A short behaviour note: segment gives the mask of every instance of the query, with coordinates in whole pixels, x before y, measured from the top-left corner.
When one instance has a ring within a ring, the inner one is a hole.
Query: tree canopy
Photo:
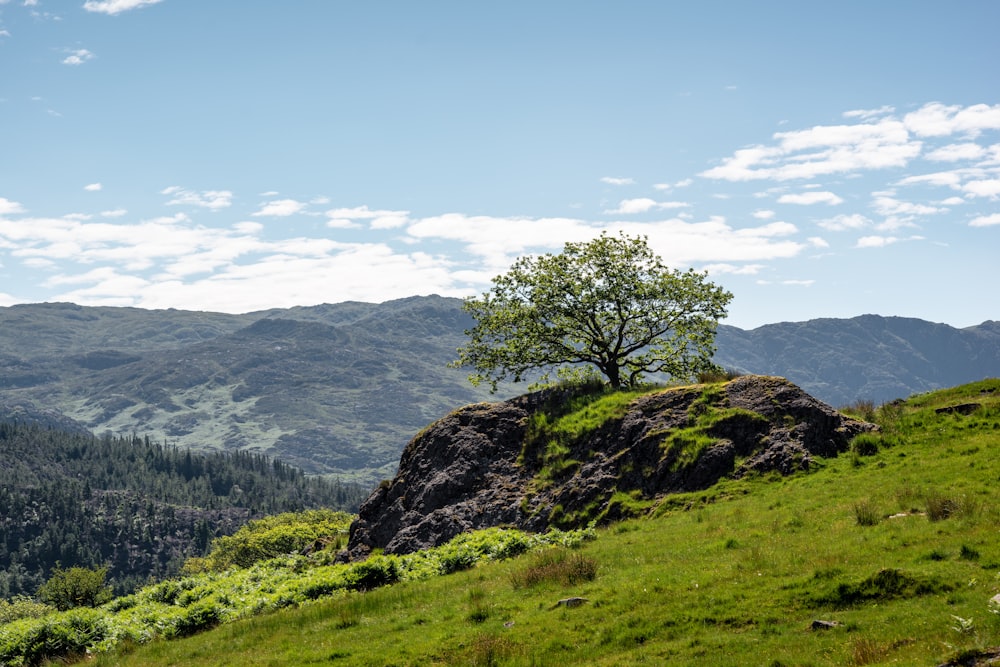
[[[487,380],[495,391],[499,382],[509,379],[517,383],[536,371],[546,378],[551,371],[595,369],[616,389],[636,385],[648,374],[664,374],[684,380],[711,368],[717,322],[725,316],[732,294],[708,281],[704,272],[672,270],[649,247],[646,238],[603,234],[590,242],[566,243],[562,253],[521,257],[507,272],[493,279],[493,287],[481,296],[467,298],[462,307],[477,321],[453,365],[473,368],[470,380],[475,384]]]

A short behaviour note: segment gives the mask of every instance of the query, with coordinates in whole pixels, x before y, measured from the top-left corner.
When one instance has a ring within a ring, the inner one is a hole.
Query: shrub
[[[878,452],[883,443],[883,439],[880,435],[872,433],[861,433],[852,439],[850,446],[851,452],[859,456],[872,456]]]
[[[376,555],[356,565],[347,572],[344,578],[348,589],[366,591],[397,582],[400,577],[400,571],[398,565],[398,559],[392,556]]]
[[[0,600],[0,625],[4,625],[23,618],[40,618],[49,614],[56,610],[52,607],[23,596],[17,596],[8,600]]]

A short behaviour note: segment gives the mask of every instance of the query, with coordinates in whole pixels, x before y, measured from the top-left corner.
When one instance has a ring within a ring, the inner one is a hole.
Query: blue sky
[[[696,267],[735,294],[727,323],[749,328],[772,322],[876,314],[916,317],[965,327],[1000,315],[1000,2],[521,2],[411,2],[116,0],[0,0],[0,305],[43,301],[236,312],[351,300],[376,302],[418,294],[478,294],[520,254],[549,252],[607,231],[644,235],[671,267]]]

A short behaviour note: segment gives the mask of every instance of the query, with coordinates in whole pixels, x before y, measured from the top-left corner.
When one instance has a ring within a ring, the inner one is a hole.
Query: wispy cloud
[[[91,60],[96,57],[93,53],[86,49],[79,49],[71,51],[70,55],[63,59],[62,63],[66,65],[77,66],[81,65]]]
[[[371,229],[390,229],[402,227],[410,221],[409,211],[382,210],[372,210],[367,205],[350,208],[338,208],[329,210],[325,213],[329,219],[327,224],[331,227],[349,228],[357,226],[356,220],[367,220]]]
[[[161,194],[172,197],[166,205],[189,205],[216,210],[228,207],[232,204],[233,192],[226,190],[209,190],[199,192],[185,189],[179,186],[170,186],[161,191]]]
[[[259,210],[251,214],[253,216],[262,216],[287,217],[299,213],[305,209],[306,204],[292,199],[282,199],[265,203]]]
[[[786,194],[779,197],[777,201],[783,204],[810,205],[819,204],[838,205],[844,202],[843,198],[829,191],[812,191],[808,192],[795,194]]]
[[[161,0],[87,0],[83,6],[86,11],[113,15],[161,2]]]
[[[684,208],[690,207],[690,204],[685,202],[658,202],[650,198],[635,198],[623,200],[619,203],[618,207],[614,209],[606,210],[605,213],[612,214],[637,214],[647,212],[653,210],[660,210]]]
[[[600,181],[606,184],[618,186],[631,185],[635,183],[634,178],[622,177],[613,177],[607,176],[601,178]]]
[[[95,182],[97,183],[93,183],[85,185],[83,189],[89,192],[94,192],[101,191],[103,187],[100,182]]]

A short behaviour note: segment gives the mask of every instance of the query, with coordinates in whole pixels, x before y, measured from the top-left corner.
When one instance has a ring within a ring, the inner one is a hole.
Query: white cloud
[[[821,248],[825,248],[829,247],[829,243],[821,237],[808,237],[808,243],[814,247]]]
[[[683,202],[658,202],[649,198],[636,198],[630,199],[622,200],[616,209],[606,210],[605,213],[612,214],[635,214],[647,212],[654,209],[661,210],[670,209],[685,208],[690,207],[690,204]]]
[[[167,203],[167,205],[191,205],[216,210],[228,207],[232,204],[233,192],[226,190],[211,190],[199,192],[185,189],[178,186],[170,186],[161,191],[161,194],[173,197]]]
[[[939,103],[929,103],[918,110],[905,115],[903,121],[907,129],[920,136],[930,137],[947,136],[961,132],[976,137],[981,131],[1000,129],[1000,104],[991,106],[982,103],[964,108],[958,105],[949,106]]]
[[[25,212],[25,210],[21,204],[2,197],[0,197],[0,215],[20,214]]]
[[[87,11],[115,15],[127,11],[158,3],[162,0],[87,0],[82,7]]]
[[[897,199],[890,193],[875,193],[875,197],[872,202],[872,207],[880,214],[884,216],[915,216],[930,215],[942,212],[946,210],[942,208],[923,204],[918,204]]]
[[[812,191],[803,193],[783,195],[777,199],[778,203],[786,204],[809,205],[819,204],[838,205],[844,202],[842,198],[831,192],[825,191]]]
[[[928,152],[925,157],[929,160],[953,162],[961,160],[974,160],[982,157],[987,153],[986,149],[977,143],[968,143],[950,144]]]
[[[67,65],[78,66],[96,57],[93,53],[86,49],[79,49],[71,52],[71,54],[61,61],[62,63]]]
[[[9,37],[11,34],[8,30],[4,29],[0,29],[0,37]]]
[[[92,183],[84,186],[84,190],[90,192],[94,192],[101,191],[103,187],[101,183],[97,182],[98,183]]]
[[[832,231],[840,231],[863,228],[871,225],[871,221],[866,217],[860,214],[843,214],[824,220],[820,221],[816,224],[823,228]]]
[[[690,178],[686,178],[675,183],[675,187],[687,187],[693,184],[694,180]]]
[[[286,217],[299,213],[305,208],[306,204],[292,199],[273,200],[263,205],[261,209],[251,214],[253,216],[263,216]]]
[[[103,211],[99,214],[103,217],[110,218],[117,218],[122,217],[127,214],[128,210],[121,208],[117,209]]]
[[[715,275],[731,274],[734,275],[757,275],[765,266],[761,264],[756,264],[738,265],[726,263],[720,263],[716,264],[709,264],[702,267],[702,269],[710,274]]]
[[[996,199],[1000,194],[1000,179],[995,178],[993,179],[988,179],[972,181],[966,183],[961,187],[962,191],[976,197],[987,197],[991,199]]]
[[[369,220],[369,226],[373,229],[388,229],[402,227],[410,221],[409,211],[379,210],[373,210],[366,206],[358,206],[360,207],[331,209],[325,213],[330,219],[326,224],[331,227],[348,228],[357,226],[355,220]]]
[[[846,118],[855,118],[868,119],[887,115],[893,113],[896,109],[892,106],[887,105],[875,109],[865,110],[853,110],[845,112],[842,115]]]
[[[895,237],[875,236],[866,236],[858,239],[856,246],[858,248],[868,248],[883,247],[897,242],[901,239]]]
[[[733,181],[744,181],[766,179],[781,181],[814,177],[820,175],[854,172],[860,170],[903,166],[920,153],[921,142],[911,140],[903,122],[890,118],[884,118],[874,122],[864,122],[851,125],[819,126],[806,130],[774,133],[776,144],[771,146],[754,146],[738,150],[718,166],[701,173],[704,177]]]
[[[777,214],[773,211],[769,210],[760,209],[755,211],[750,215],[755,218],[765,220],[773,218]]]
[[[635,183],[634,179],[630,178],[614,177],[601,177],[601,182],[612,185],[620,186],[625,185],[631,185]]]
[[[979,216],[970,221],[969,225],[975,227],[980,227],[1000,225],[1000,213],[996,213],[992,214]]]

